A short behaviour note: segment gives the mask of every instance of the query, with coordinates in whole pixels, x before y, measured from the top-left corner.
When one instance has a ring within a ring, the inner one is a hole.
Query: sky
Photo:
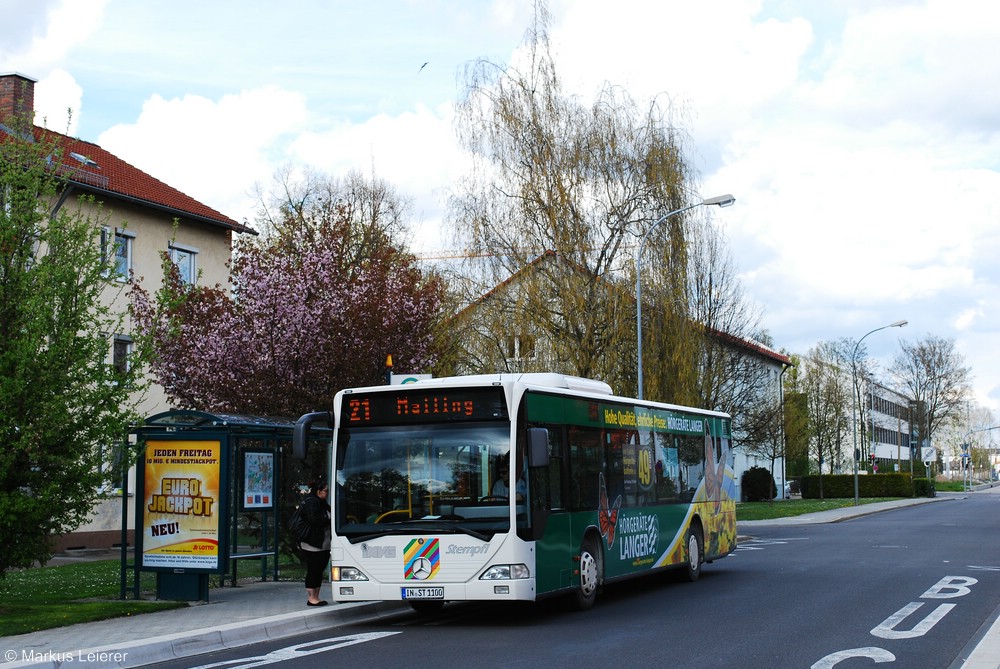
[[[953,340],[972,372],[976,401],[1000,413],[1000,119],[1000,6],[978,0],[615,0],[550,0],[550,35],[559,72],[572,91],[588,102],[606,82],[624,87],[635,100],[669,100],[690,135],[691,159],[698,173],[696,198],[734,194],[736,205],[704,212],[726,237],[745,292],[760,308],[776,348],[803,355],[822,341],[862,338],[867,332],[905,318],[909,325],[872,333],[863,344],[883,371],[898,352],[900,339],[913,343],[932,335]],[[0,70],[36,78],[36,123],[91,141],[236,220],[254,223],[256,187],[267,188],[282,166],[308,166],[335,177],[354,169],[386,180],[413,201],[415,250],[429,254],[454,250],[442,225],[445,198],[465,167],[452,122],[465,66],[479,58],[510,64],[533,21],[530,0],[313,0],[257,1],[0,0]]]

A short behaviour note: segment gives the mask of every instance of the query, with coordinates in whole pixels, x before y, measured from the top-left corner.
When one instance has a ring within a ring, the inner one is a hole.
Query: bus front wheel
[[[686,579],[691,582],[697,581],[700,576],[702,567],[703,547],[703,543],[702,534],[699,527],[692,525],[688,530],[686,540],[686,564],[685,569]]]
[[[603,559],[599,548],[593,538],[587,538],[581,548],[579,567],[579,585],[575,593],[577,609],[586,610],[592,607],[594,603],[603,578]]]

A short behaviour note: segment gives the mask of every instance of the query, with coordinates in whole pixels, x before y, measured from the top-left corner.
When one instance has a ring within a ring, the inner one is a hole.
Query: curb
[[[193,633],[181,632],[137,641],[64,652],[43,654],[39,661],[0,662],[2,669],[16,669],[22,667],[33,667],[47,669],[59,669],[72,662],[78,662],[89,669],[126,669],[241,647],[266,640],[277,640],[299,634],[338,627],[348,623],[367,622],[399,614],[411,608],[406,604],[395,602],[367,602],[354,604],[336,605],[327,610],[289,613],[256,619],[252,622],[229,623]]]
[[[917,498],[895,502],[869,504],[857,506],[852,506],[800,515],[766,520],[737,521],[738,532],[742,530],[750,530],[755,527],[774,526],[790,526],[837,523],[861,517],[918,505],[961,499],[960,497],[944,497],[939,496],[931,498]]]

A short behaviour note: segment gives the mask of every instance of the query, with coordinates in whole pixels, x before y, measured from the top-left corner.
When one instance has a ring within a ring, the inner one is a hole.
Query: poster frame
[[[276,469],[278,465],[277,451],[273,448],[256,446],[241,449],[239,479],[240,483],[239,496],[239,507],[242,512],[271,511],[275,508],[276,484]],[[247,463],[250,455],[265,455],[271,458],[270,486],[268,491],[269,501],[251,504],[247,504],[248,492],[247,488],[249,482],[247,478],[248,470]]]
[[[143,439],[137,460],[135,506],[136,531],[135,536],[135,562],[139,570],[176,573],[209,574],[226,574],[229,552],[227,522],[230,510],[229,451],[229,434],[224,431],[200,431],[196,434],[182,433],[148,435]],[[217,442],[219,446],[218,480],[220,485],[216,502],[217,510],[214,526],[217,543],[215,566],[184,565],[184,556],[177,556],[176,564],[163,565],[147,564],[145,560],[145,538],[151,529],[146,513],[146,480],[147,450],[151,444],[156,445],[171,442]]]

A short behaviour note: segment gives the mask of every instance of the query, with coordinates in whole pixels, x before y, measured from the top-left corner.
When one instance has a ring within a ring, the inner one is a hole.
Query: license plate
[[[402,590],[402,599],[444,599],[444,587],[422,587],[414,588],[404,587]]]

